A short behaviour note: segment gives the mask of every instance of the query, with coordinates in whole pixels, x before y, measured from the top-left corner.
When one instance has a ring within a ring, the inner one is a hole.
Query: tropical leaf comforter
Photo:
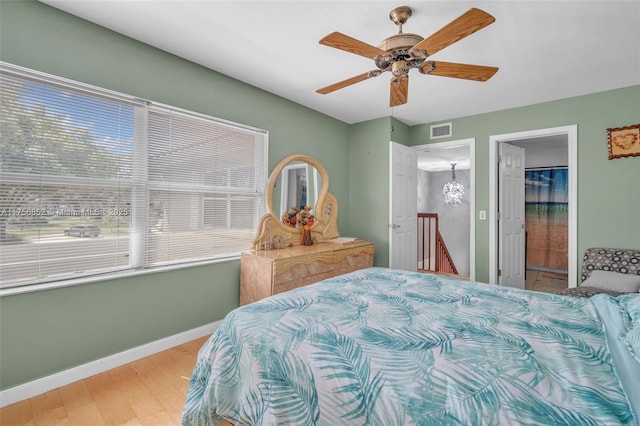
[[[200,351],[192,376],[183,415],[183,425],[210,425],[225,419],[239,425],[469,425],[488,424],[583,425],[638,424],[640,411],[640,293],[615,297],[600,295],[589,299],[532,292],[432,275],[377,268],[371,268],[329,279],[241,307],[230,313]]]

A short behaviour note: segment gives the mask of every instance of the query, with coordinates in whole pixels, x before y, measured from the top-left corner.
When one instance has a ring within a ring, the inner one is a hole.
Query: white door
[[[389,252],[389,268],[417,271],[417,156],[414,149],[394,142],[390,142],[390,210],[389,239],[390,243]]]
[[[505,143],[499,143],[499,198],[498,203],[499,209],[498,213],[499,231],[499,267],[498,282],[501,285],[525,289],[525,235],[524,212],[525,203],[524,196],[524,167],[525,149]]]

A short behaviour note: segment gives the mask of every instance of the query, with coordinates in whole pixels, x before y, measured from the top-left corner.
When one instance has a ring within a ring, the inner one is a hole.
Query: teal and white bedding
[[[640,293],[615,297],[600,295],[590,299],[533,292],[433,275],[378,268],[370,268],[326,280],[232,310],[201,349],[192,376],[183,415],[183,425],[209,425],[225,420],[238,425],[521,425],[639,425],[640,404]]]

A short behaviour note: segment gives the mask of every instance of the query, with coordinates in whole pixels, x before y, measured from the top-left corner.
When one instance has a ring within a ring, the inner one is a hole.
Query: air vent
[[[439,124],[430,126],[430,139],[436,139],[441,138],[448,137],[452,136],[452,123],[443,123]]]

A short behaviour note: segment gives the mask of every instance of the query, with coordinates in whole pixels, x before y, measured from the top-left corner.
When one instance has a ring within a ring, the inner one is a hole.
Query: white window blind
[[[257,143],[261,135],[243,129],[222,124],[209,118],[165,108],[152,106],[149,112],[149,157],[148,161],[149,191],[149,234],[147,244],[146,263],[151,265],[236,255],[242,250],[250,248],[264,204],[263,193],[266,182],[264,143]]]
[[[266,177],[267,136],[264,132],[165,106],[154,105],[123,95],[0,63],[0,289],[134,269],[151,269],[155,266],[230,257],[249,247],[264,205],[263,194]]]
[[[0,79],[0,279],[2,286],[25,284],[111,271],[129,266],[128,232],[131,218],[132,150],[136,124],[133,111],[143,105],[96,90],[89,91],[80,86],[31,73],[13,73],[3,67]]]

